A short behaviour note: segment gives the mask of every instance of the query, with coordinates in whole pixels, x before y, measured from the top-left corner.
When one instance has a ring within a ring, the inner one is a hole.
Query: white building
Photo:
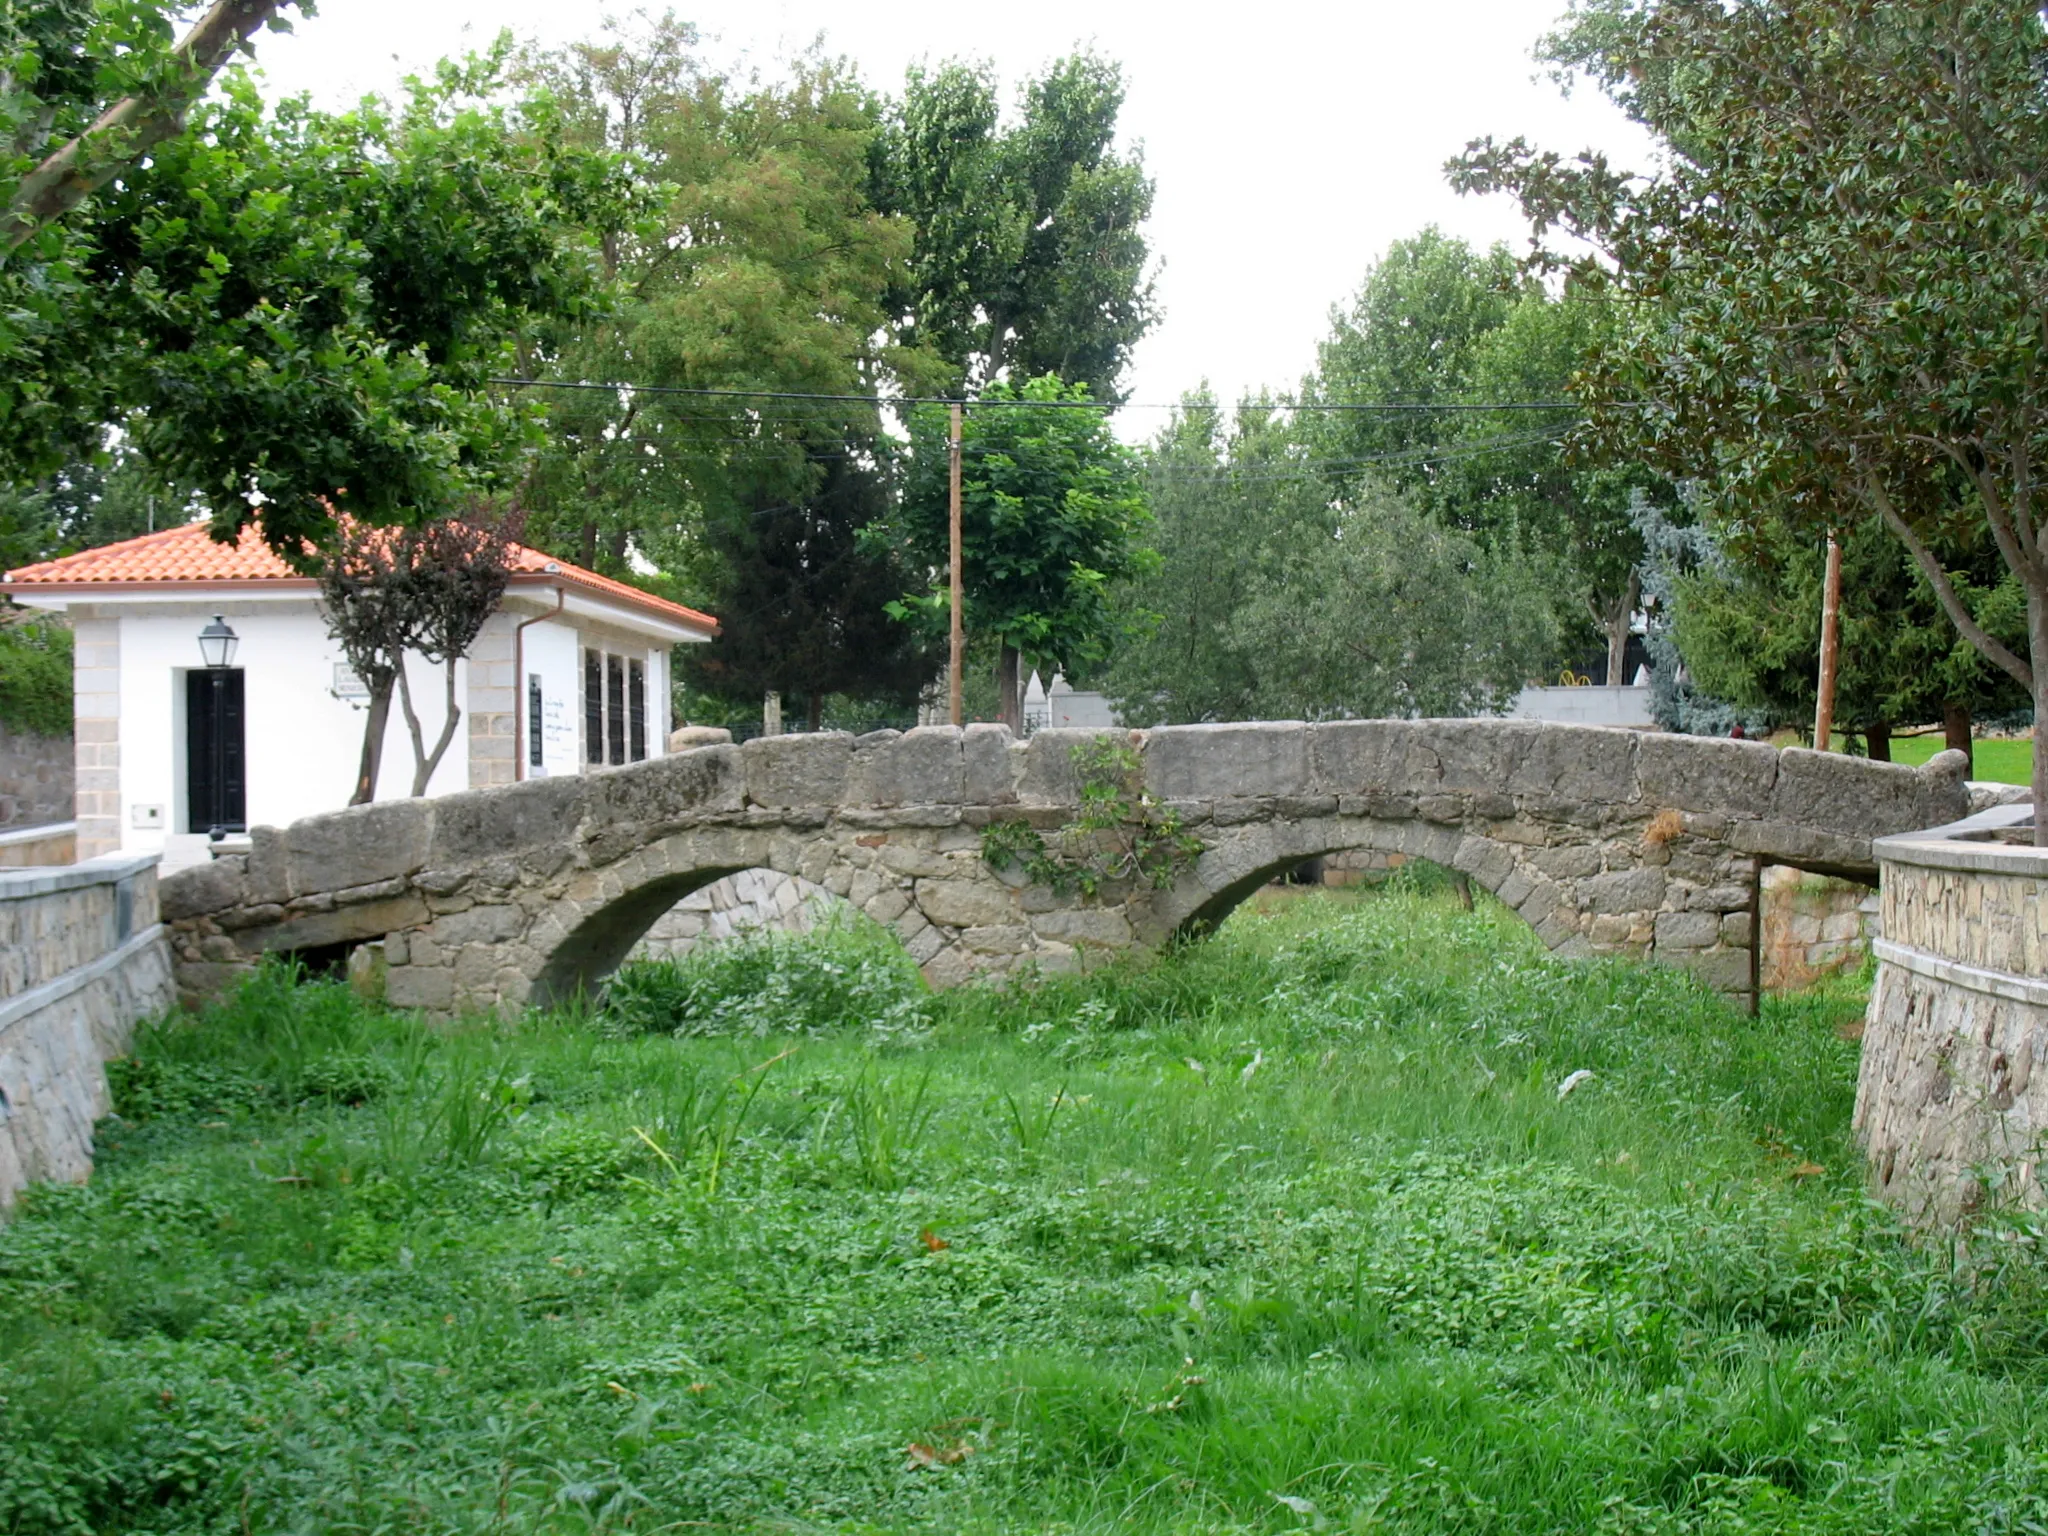
[[[77,858],[117,852],[162,852],[167,868],[205,858],[212,829],[234,833],[343,807],[353,794],[362,749],[366,696],[325,629],[314,580],[296,575],[248,529],[236,545],[215,544],[204,524],[192,524],[5,573],[0,592],[24,605],[69,612],[76,639]],[[457,671],[458,732],[428,786],[429,795],[585,770],[662,754],[670,731],[669,653],[676,643],[708,641],[718,626],[706,615],[517,545],[508,594]],[[378,799],[402,797],[411,789],[415,758],[403,713],[395,699],[381,757]],[[429,751],[446,721],[444,669],[409,655],[407,677]],[[227,666],[210,666],[199,635],[218,617],[236,638]]]

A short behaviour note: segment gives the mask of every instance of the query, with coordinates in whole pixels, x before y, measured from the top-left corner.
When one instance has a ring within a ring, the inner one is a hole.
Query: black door
[[[237,832],[246,830],[244,750],[244,675],[241,669],[191,670],[186,676],[188,830],[199,834],[217,827]]]

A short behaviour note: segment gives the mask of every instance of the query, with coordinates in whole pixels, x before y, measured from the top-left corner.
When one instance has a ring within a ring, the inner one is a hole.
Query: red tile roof
[[[255,527],[245,528],[234,545],[213,541],[206,522],[185,525],[10,571],[0,583],[0,594],[13,589],[163,589],[199,585],[279,582],[312,589],[313,581],[294,572],[263,541]],[[710,616],[530,548],[514,544],[511,563],[516,586],[561,583],[690,627],[717,631],[717,621]]]

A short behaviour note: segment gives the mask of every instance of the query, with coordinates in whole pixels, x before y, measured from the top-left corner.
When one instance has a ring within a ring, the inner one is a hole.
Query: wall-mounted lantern
[[[218,614],[199,632],[198,641],[206,666],[213,670],[225,669],[231,664],[240,637]]]

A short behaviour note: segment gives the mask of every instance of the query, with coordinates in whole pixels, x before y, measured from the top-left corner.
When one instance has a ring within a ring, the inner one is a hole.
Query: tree
[[[1137,154],[1119,155],[1112,147],[1125,89],[1116,64],[1079,53],[1025,84],[1019,121],[1004,127],[992,71],[954,62],[930,73],[915,67],[874,151],[875,206],[911,221],[917,235],[906,279],[894,291],[894,308],[906,321],[906,339],[928,346],[952,365],[970,389],[1049,374],[1087,385],[1095,399],[1114,401],[1132,348],[1156,321],[1143,227],[1154,193]]]
[[[1143,542],[1152,525],[1135,456],[1117,441],[1084,384],[1066,385],[1048,375],[1016,388],[998,383],[966,410],[962,433],[963,622],[971,631],[998,639],[997,680],[1003,719],[1022,732],[1019,663],[1078,677],[1107,658],[1123,622],[1110,597],[1111,586],[1146,571],[1154,558]],[[943,573],[948,549],[948,420],[945,408],[924,407],[912,415],[910,468],[896,527],[883,530],[925,568]],[[930,593],[892,605],[897,614],[943,625],[948,595],[943,574]]]
[[[373,99],[335,116],[293,100],[267,111],[244,76],[229,77],[222,96],[194,113],[195,131],[159,147],[149,167],[103,189],[96,203],[91,270],[95,320],[120,339],[135,441],[164,474],[203,495],[222,538],[253,521],[288,562],[311,563],[337,509],[372,524],[443,516],[507,476],[537,423],[490,382],[511,367],[517,337],[542,319],[576,313],[589,299],[594,266],[586,226],[621,195],[608,158],[563,144],[559,120],[544,100],[516,107],[488,104],[501,88],[503,41],[496,53],[417,82],[397,109]]]
[[[8,189],[0,236],[0,481],[24,485],[92,454],[116,396],[120,342],[92,314],[90,221],[77,212],[92,194],[182,129],[185,114],[224,63],[264,25],[284,28],[276,0],[219,0],[182,40],[174,41],[174,8],[148,0],[113,7],[82,0],[30,0],[0,13],[0,185]]]
[[[708,525],[706,539],[732,572],[720,588],[721,633],[711,645],[688,648],[682,660],[689,673],[706,690],[758,699],[767,690],[804,698],[810,730],[820,729],[826,695],[845,694],[895,709],[910,709],[944,659],[930,634],[893,619],[885,608],[901,595],[908,579],[904,566],[887,552],[861,547],[860,530],[889,517],[894,490],[877,447],[862,452],[825,453],[817,459],[817,489],[797,500],[759,506],[745,524],[729,518]]]
[[[1118,650],[1107,684],[1125,718],[1141,725],[1234,719],[1471,713],[1493,710],[1548,664],[1557,641],[1551,602],[1553,579],[1544,563],[1503,558],[1412,507],[1388,487],[1366,482],[1333,499],[1322,469],[1299,440],[1300,419],[1277,416],[1264,401],[1239,407],[1227,428],[1212,401],[1201,395],[1188,400],[1148,453],[1148,487],[1159,525],[1160,563],[1130,586],[1126,603],[1160,617]]]
[[[118,441],[102,454],[71,463],[32,486],[0,489],[0,571],[173,526],[191,519],[190,496],[163,481],[150,464],[127,444]]]
[[[1845,730],[1864,736],[1869,756],[1887,760],[1893,727],[1942,720],[1952,733],[1948,744],[1969,751],[1971,719],[1985,714],[2010,715],[2026,708],[2026,692],[1964,642],[1901,546],[1880,524],[1866,520],[1844,529],[1840,656],[1834,714]],[[1814,718],[1825,544],[1779,524],[1757,530],[1741,553],[1676,583],[1672,616],[1678,644],[1701,687],[1768,716],[1773,725],[1810,729]],[[2024,645],[2024,600],[1986,537],[1969,556],[1945,547],[1942,560],[1981,623],[2010,644]]]
[[[408,726],[415,764],[411,795],[423,796],[455,733],[461,714],[457,701],[457,666],[500,604],[510,579],[511,533],[518,521],[474,511],[464,517],[444,517],[395,529],[341,520],[319,572],[322,610],[331,634],[369,695],[363,747],[352,805],[374,801],[391,701],[395,691]],[[409,651],[444,669],[446,695],[443,727],[430,750],[411,695],[404,659]]]
[[[1594,155],[1570,163],[1520,142],[1475,144],[1455,170],[1464,186],[1514,190],[1539,228],[1561,228],[1590,242],[1595,253],[1573,262],[1585,280],[1618,290],[1638,318],[1596,369],[1597,386],[1644,409],[1604,413],[1595,426],[1614,449],[1651,456],[1670,473],[1697,476],[1718,510],[1739,528],[1785,521],[1813,533],[1858,519],[1877,520],[1901,541],[1964,639],[2030,691],[2038,721],[2048,700],[2048,529],[2033,470],[2048,447],[2048,378],[2041,341],[2048,312],[2048,123],[2039,110],[2044,41],[2037,8],[2024,0],[1661,0],[1604,13],[1598,67],[1611,89],[1664,136],[1671,150],[1656,175],[1625,177]],[[1938,554],[1946,533],[1985,529],[2025,597],[2027,642],[2024,655],[1982,625]],[[2035,754],[2036,840],[2048,845],[2048,753]]]
[[[1432,227],[1394,244],[1368,274],[1350,308],[1333,314],[1333,329],[1301,391],[1304,404],[1339,408],[1303,418],[1303,443],[1339,490],[1371,482],[1396,489],[1409,504],[1503,555],[1517,549],[1541,551],[1553,562],[1560,640],[1575,655],[1590,622],[1608,659],[1607,677],[1617,682],[1640,593],[1637,570],[1643,548],[1627,510],[1633,490],[1669,491],[1660,478],[1623,460],[1612,466],[1567,452],[1561,441],[1581,412],[1570,399],[1580,362],[1616,321],[1598,294],[1574,287],[1557,296],[1521,274],[1503,245],[1482,253]]]

